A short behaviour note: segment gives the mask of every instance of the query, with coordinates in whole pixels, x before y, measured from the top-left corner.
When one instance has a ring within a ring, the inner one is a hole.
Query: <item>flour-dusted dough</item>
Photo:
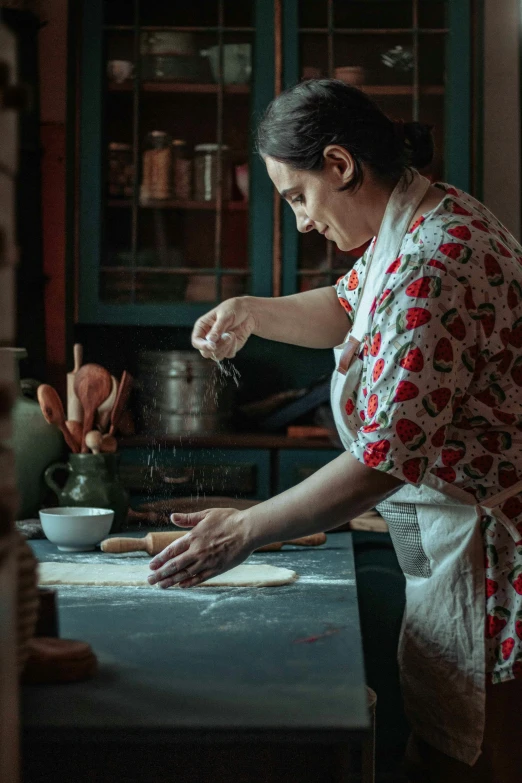
[[[146,578],[152,573],[147,564],[130,564],[126,565],[73,563],[69,562],[40,562],[39,567],[39,585],[61,585],[126,586],[151,587]],[[212,578],[197,587],[265,587],[289,584],[297,579],[297,573],[289,569],[264,564],[248,565],[249,564],[236,567],[221,575]]]

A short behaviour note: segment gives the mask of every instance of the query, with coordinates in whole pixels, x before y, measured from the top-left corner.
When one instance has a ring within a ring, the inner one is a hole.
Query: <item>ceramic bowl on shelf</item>
[[[107,73],[109,80],[114,82],[117,84],[121,84],[130,79],[133,78],[134,72],[134,65],[131,61],[125,60],[109,60],[107,64]]]
[[[90,507],[57,507],[40,510],[39,515],[43,530],[48,540],[55,544],[59,550],[67,552],[92,551],[98,543],[108,536],[114,519],[114,510]]]

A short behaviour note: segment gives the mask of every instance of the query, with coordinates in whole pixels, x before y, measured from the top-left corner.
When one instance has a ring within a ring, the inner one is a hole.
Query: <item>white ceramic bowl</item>
[[[57,507],[40,510],[39,514],[43,530],[48,540],[57,545],[59,550],[69,552],[90,551],[109,534],[114,516],[113,510],[89,507]]]

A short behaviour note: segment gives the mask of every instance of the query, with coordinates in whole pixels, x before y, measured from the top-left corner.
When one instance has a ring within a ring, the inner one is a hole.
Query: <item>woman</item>
[[[193,531],[152,560],[150,583],[191,587],[242,562],[254,549],[266,543],[330,529],[376,506],[386,519],[407,583],[407,603],[399,651],[404,700],[413,731],[409,749],[410,781],[515,781],[522,762],[517,715],[522,697],[522,593],[522,505],[522,410],[519,388],[522,384],[522,248],[493,215],[470,196],[444,184],[432,185],[412,167],[426,165],[433,155],[429,128],[416,124],[393,124],[361,91],[337,81],[316,80],[299,84],[273,100],[259,127],[258,146],[274,185],[294,211],[299,232],[318,231],[345,252],[372,241],[364,255],[336,286],[276,299],[241,297],[224,302],[196,322],[192,343],[207,358],[233,357],[251,335],[313,348],[335,347],[337,367],[332,380],[332,408],[346,451],[301,484],[249,510],[217,509],[185,515],[173,514],[172,521]]]

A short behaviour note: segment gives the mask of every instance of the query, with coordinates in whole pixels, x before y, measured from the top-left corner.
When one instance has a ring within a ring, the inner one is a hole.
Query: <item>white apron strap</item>
[[[383,280],[387,267],[397,257],[405,235],[414,216],[430,185],[430,181],[421,175],[414,169],[408,169],[396,185],[388,201],[381,225],[367,263],[360,296],[354,316],[353,325],[344,343],[335,347],[337,371],[344,376],[359,353],[360,344],[368,332],[371,319],[371,307],[374,300],[383,290]],[[370,267],[372,280],[370,284]]]
[[[522,492],[522,481],[518,481],[513,485],[482,502],[477,506],[483,511],[492,515],[501,522],[513,539],[517,542],[522,539],[522,535],[512,521],[501,511],[500,506],[510,498]]]
[[[372,253],[368,262],[356,311],[351,336],[361,342],[367,332],[368,321],[371,307],[376,296],[382,291],[384,275],[389,264],[397,257],[409,226],[430,186],[430,181],[415,170],[409,169],[398,182],[389,199]]]

